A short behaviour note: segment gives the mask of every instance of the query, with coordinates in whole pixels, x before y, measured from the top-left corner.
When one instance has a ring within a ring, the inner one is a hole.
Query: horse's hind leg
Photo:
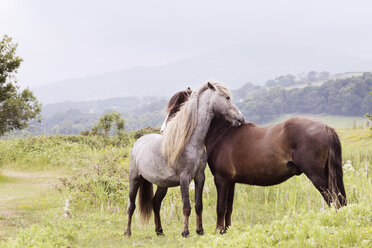
[[[203,207],[202,200],[203,190],[205,179],[205,177],[204,172],[202,172],[194,179],[195,185],[195,201],[196,221],[196,230],[197,234],[202,235],[204,234],[204,231],[202,223],[202,215]]]
[[[164,235],[163,232],[162,225],[161,227],[160,210],[162,201],[164,198],[167,192],[168,188],[163,188],[158,186],[154,197],[153,198],[153,205],[155,224],[155,231],[157,235]]]
[[[217,175],[215,175],[214,179],[217,190],[217,221],[216,230],[220,232],[221,234],[225,233],[224,223],[225,219],[226,211],[227,207],[228,191],[230,186],[228,182],[223,178]]]
[[[311,181],[315,187],[316,187],[323,197],[328,206],[330,206],[331,200],[331,198],[328,189],[328,181],[326,177],[324,176],[319,175],[310,173],[311,174],[307,174],[305,173],[307,176]]]
[[[231,227],[231,217],[233,209],[234,191],[235,187],[235,183],[232,183],[230,187],[229,188],[227,202],[227,206],[225,218],[225,230],[227,230],[230,225]]]
[[[321,166],[322,162],[311,159],[309,159],[309,160],[300,164],[299,165],[300,170],[306,175],[321,194],[328,206],[330,206],[331,200],[328,189],[328,178],[325,172],[323,167]]]
[[[140,176],[139,176],[132,178],[132,176],[130,176],[129,195],[129,203],[127,211],[128,215],[128,218],[127,227],[124,233],[127,237],[131,236],[131,226],[132,218],[134,211],[136,207],[135,203],[138,190],[142,182],[143,178]]]

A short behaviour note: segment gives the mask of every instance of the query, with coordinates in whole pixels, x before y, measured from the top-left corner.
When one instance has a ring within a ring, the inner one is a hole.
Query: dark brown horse
[[[278,124],[262,127],[252,123],[246,123],[239,127],[231,127],[221,118],[215,115],[210,127],[205,144],[208,156],[208,163],[212,173],[217,190],[217,229],[223,234],[231,224],[235,183],[241,183],[262,186],[268,186],[281,183],[295,175],[305,174],[319,191],[328,205],[332,203],[338,208],[347,204],[343,180],[341,145],[337,134],[334,129],[319,121],[303,117],[295,117]],[[169,114],[165,122],[173,116]]]

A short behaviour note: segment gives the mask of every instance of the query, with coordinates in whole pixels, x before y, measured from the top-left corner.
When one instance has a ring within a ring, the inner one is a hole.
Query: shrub
[[[63,184],[68,190],[72,203],[75,207],[82,208],[92,205],[99,207],[106,204],[110,207],[116,205],[125,203],[128,194],[129,182],[128,183],[129,169],[129,150],[125,148],[110,145],[98,151],[98,154],[90,162],[87,166],[78,168],[71,177],[62,179]]]

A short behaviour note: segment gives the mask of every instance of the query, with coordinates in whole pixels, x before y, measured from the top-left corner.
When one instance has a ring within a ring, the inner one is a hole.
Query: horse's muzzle
[[[242,117],[237,119],[232,123],[232,126],[236,126],[236,127],[240,126],[245,123],[245,119],[246,118]]]
[[[243,117],[239,120],[240,124],[244,124],[245,122],[245,118]]]

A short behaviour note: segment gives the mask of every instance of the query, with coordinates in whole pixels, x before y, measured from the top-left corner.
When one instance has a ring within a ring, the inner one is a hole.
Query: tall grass
[[[84,167],[89,160],[102,149],[109,145],[118,144],[119,142],[115,137],[93,136],[88,136],[78,135],[74,136],[60,135],[55,136],[19,138],[10,140],[0,140],[0,168],[5,166],[9,168],[13,167],[19,169],[42,170],[54,168],[70,168]]]
[[[206,181],[203,196],[204,211],[203,218],[206,234],[202,238],[193,233],[188,240],[180,236],[183,221],[181,196],[179,188],[170,188],[163,202],[161,213],[163,228],[166,236],[160,238],[155,235],[153,223],[146,227],[140,227],[138,218],[134,215],[133,235],[130,239],[124,238],[123,233],[126,221],[126,212],[128,192],[129,154],[131,145],[123,146],[103,145],[90,137],[77,137],[77,142],[71,142],[72,137],[57,137],[4,141],[0,141],[0,151],[10,153],[0,160],[3,167],[10,163],[15,167],[31,169],[34,165],[38,170],[42,160],[42,168],[61,167],[74,168],[67,177],[62,180],[61,192],[63,199],[70,198],[72,206],[71,218],[63,219],[63,209],[50,209],[45,217],[45,226],[37,225],[21,231],[14,239],[2,244],[3,247],[40,247],[60,246],[83,247],[121,247],[126,246],[161,247],[220,247],[225,246],[248,247],[341,247],[372,247],[372,182],[371,178],[372,162],[372,136],[369,129],[338,129],[341,139],[343,151],[344,177],[348,206],[337,211],[333,208],[328,208],[319,193],[305,175],[294,177],[279,185],[268,187],[261,187],[245,185],[236,185],[232,226],[226,235],[214,234],[216,219],[216,191],[210,170],[206,169]],[[192,210],[190,232],[195,231],[195,214]],[[60,151],[52,160],[47,153]],[[192,206],[194,193],[191,189]],[[34,148],[25,148],[30,144]],[[20,151],[27,151],[22,156]],[[44,148],[38,149],[39,145]]]

